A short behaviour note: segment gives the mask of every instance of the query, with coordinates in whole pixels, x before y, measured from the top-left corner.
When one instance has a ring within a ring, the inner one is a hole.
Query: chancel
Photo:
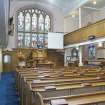
[[[105,105],[105,11],[105,0],[0,0],[0,105]]]

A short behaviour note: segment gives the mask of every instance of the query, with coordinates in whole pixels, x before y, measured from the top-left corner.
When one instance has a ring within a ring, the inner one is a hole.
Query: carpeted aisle
[[[0,83],[0,105],[19,105],[20,104],[19,101],[19,97],[15,87],[15,78],[14,73],[2,73]]]

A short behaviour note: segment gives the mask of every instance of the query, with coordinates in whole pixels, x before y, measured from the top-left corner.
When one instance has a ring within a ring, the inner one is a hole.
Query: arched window
[[[90,60],[95,59],[96,53],[96,48],[94,44],[90,44],[88,47],[88,57]]]
[[[4,63],[6,64],[10,64],[11,62],[11,56],[8,54],[6,54],[2,57],[4,57]]]
[[[37,9],[33,9],[34,8],[30,9],[23,9],[19,11],[18,10],[17,16],[17,20],[18,26],[17,26],[18,42],[18,47],[24,48],[24,47],[28,48],[26,47],[39,48],[47,48],[48,44],[47,46],[48,42],[47,44],[48,41],[47,40],[48,38],[46,33],[50,31],[51,31],[51,19],[49,15],[45,12],[41,10]]]

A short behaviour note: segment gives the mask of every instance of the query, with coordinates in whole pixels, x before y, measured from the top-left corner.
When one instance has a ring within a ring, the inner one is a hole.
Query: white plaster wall
[[[64,15],[61,10],[56,7],[52,5],[49,5],[43,2],[42,4],[42,2],[38,3],[40,2],[28,1],[11,1],[10,6],[10,17],[12,17],[13,15],[14,19],[14,34],[15,32],[14,36],[10,36],[9,39],[8,46],[7,47],[11,48],[15,48],[17,44],[15,43],[17,43],[16,40],[16,11],[23,7],[35,6],[36,8],[36,6],[41,9],[44,9],[51,14],[53,18],[51,19],[53,19],[52,30],[54,32],[63,32],[64,30]]]
[[[84,9],[83,7],[82,12],[82,26],[85,26],[89,24],[90,23],[94,23],[100,20],[105,19],[105,8],[104,7],[101,9],[96,9],[98,10],[92,9]]]
[[[86,26],[92,23],[94,23],[105,18],[105,8],[100,9],[100,10],[91,9],[83,8],[82,6],[81,10],[82,24],[81,22],[82,26],[82,27]],[[65,17],[64,22],[64,31],[67,32],[71,32],[78,29],[79,27],[79,16],[78,15],[74,18],[73,19],[70,15],[67,17]]]
[[[79,29],[79,12],[78,15],[77,13],[75,17],[73,17],[70,15],[67,17],[65,17],[64,22],[64,31],[67,32],[71,32],[76,30]],[[86,26],[90,23],[92,23],[94,18],[93,15],[94,10],[93,12],[93,10],[81,8],[81,21],[82,19],[81,24],[82,27]]]
[[[82,12],[81,16],[82,14],[81,18],[82,16],[82,27],[86,26],[92,23],[93,23],[94,17],[93,13],[96,11],[94,10],[82,8],[81,10],[82,10],[81,14]]]
[[[105,19],[105,8],[103,8],[99,11],[94,12],[93,16],[94,14],[94,22],[104,19]]]
[[[79,27],[78,15],[77,17],[73,17],[69,16],[67,17],[65,17],[64,22],[64,32],[71,32],[78,29]]]

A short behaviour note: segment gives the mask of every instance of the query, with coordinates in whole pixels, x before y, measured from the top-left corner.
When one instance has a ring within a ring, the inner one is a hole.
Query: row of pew
[[[24,105],[105,105],[105,71],[104,69],[96,68],[56,68],[52,69],[42,68],[23,68],[19,69],[16,69],[16,82],[17,88],[21,97],[21,104]]]

